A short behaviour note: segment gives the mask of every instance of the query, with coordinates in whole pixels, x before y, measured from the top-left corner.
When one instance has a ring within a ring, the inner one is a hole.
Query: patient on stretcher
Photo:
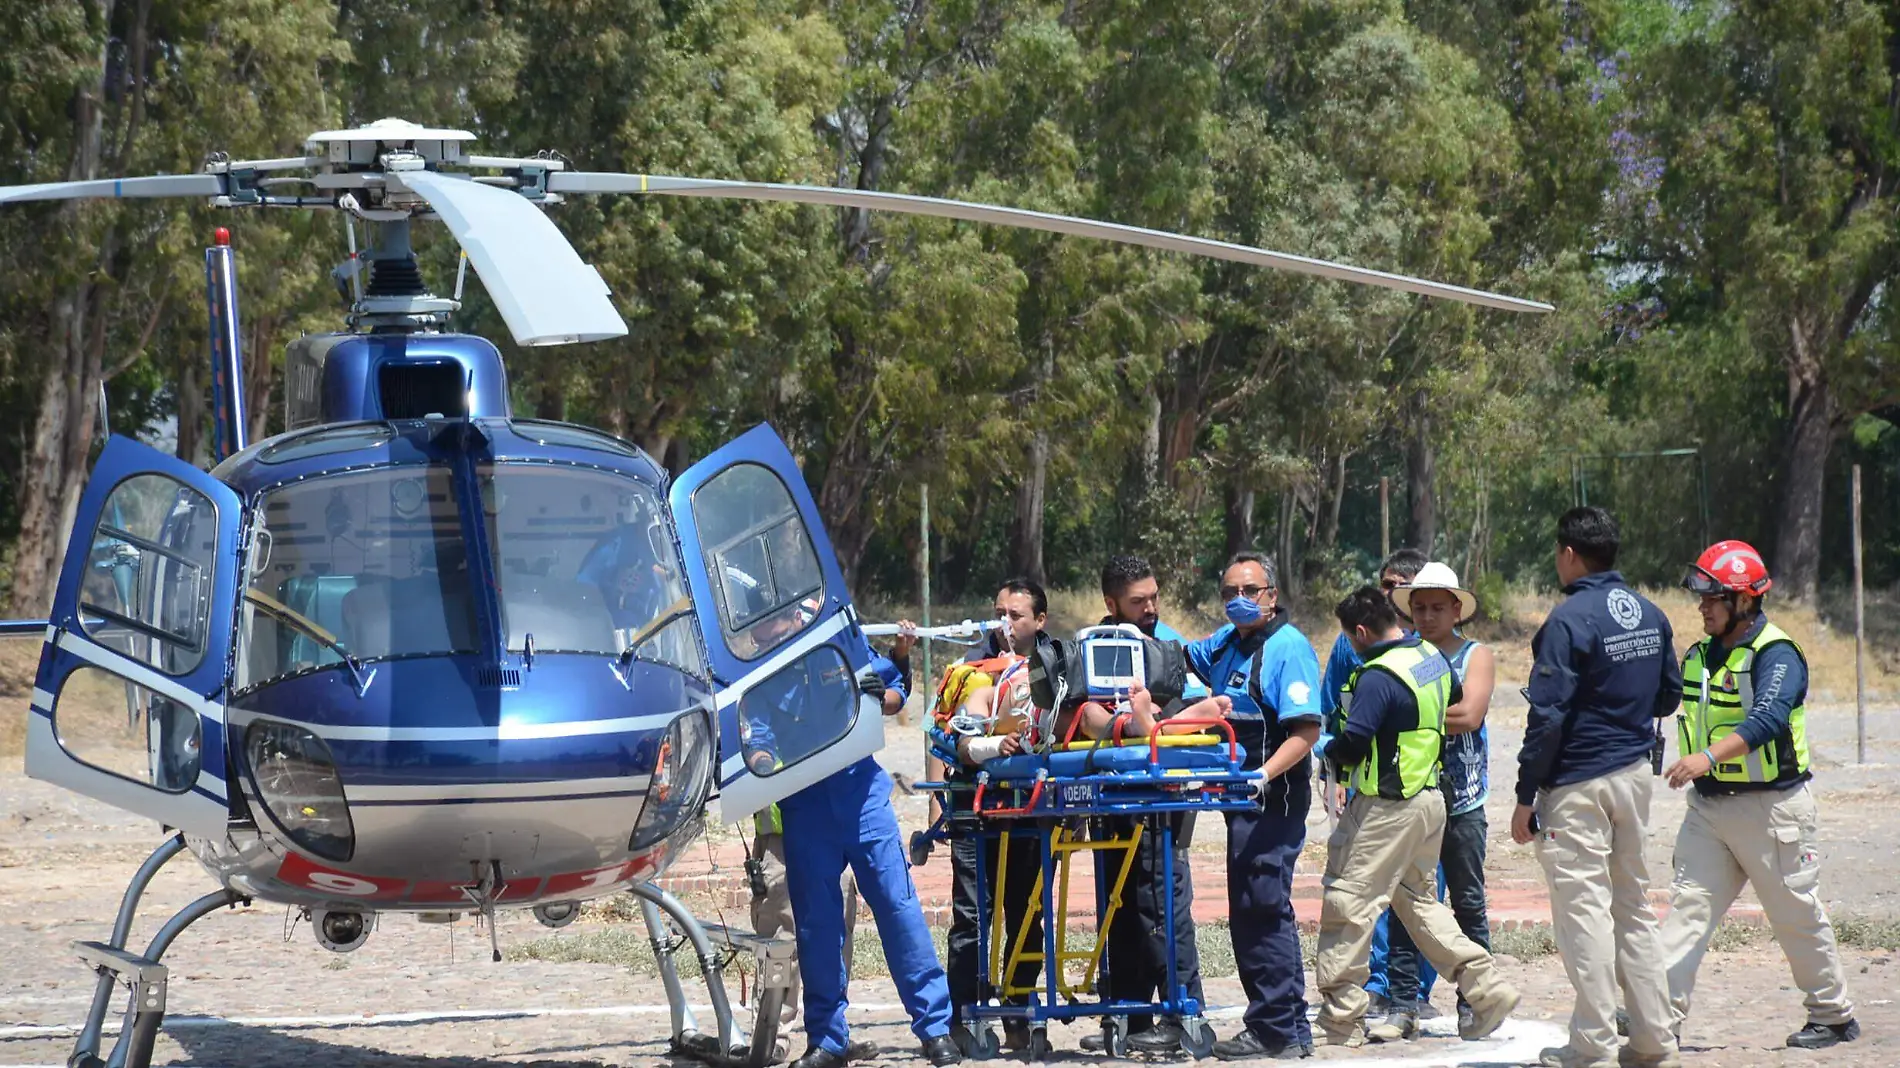
[[[1056,725],[1057,736],[1067,741],[1077,735],[1092,741],[1117,737],[1116,720],[1122,720],[1119,738],[1146,738],[1156,732],[1161,710],[1148,690],[1139,683],[1134,683],[1127,694],[1125,711],[1091,700],[1063,712]],[[1180,718],[1203,720],[1226,717],[1232,710],[1231,698],[1223,695],[1206,698],[1186,707],[1176,715]]]

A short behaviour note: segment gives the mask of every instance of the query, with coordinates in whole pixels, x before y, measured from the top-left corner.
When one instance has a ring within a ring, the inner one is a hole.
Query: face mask
[[[1244,596],[1236,596],[1225,605],[1225,616],[1236,625],[1244,626],[1258,622],[1264,617],[1264,611],[1258,603]]]

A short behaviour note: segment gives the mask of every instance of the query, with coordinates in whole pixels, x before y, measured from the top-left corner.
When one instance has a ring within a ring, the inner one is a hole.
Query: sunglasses
[[[1243,586],[1222,585],[1219,590],[1219,595],[1222,601],[1232,600],[1235,596],[1244,596],[1250,599],[1257,599],[1266,592],[1275,587],[1269,586],[1252,584]]]
[[[1389,592],[1403,585],[1403,580],[1388,578],[1382,578],[1380,584],[1382,589]]]

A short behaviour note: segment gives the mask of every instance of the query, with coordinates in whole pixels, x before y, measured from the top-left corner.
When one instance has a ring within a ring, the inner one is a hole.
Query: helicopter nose
[[[257,790],[277,829],[304,853],[367,875],[467,882],[471,863],[500,862],[511,879],[583,871],[627,858],[636,839],[662,838],[702,810],[715,762],[706,687],[676,670],[636,661],[617,674],[611,658],[540,654],[529,669],[510,669],[519,681],[490,686],[473,658],[436,657],[382,661],[377,679],[360,697],[341,672],[325,672],[272,687],[269,701],[246,701],[286,758],[272,782],[295,783],[269,794],[260,779]],[[697,713],[701,727],[675,726],[685,713]]]

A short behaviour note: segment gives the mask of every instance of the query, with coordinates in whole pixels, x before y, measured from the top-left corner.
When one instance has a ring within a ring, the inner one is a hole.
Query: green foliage
[[[772,421],[800,456],[839,554],[862,592],[913,593],[922,484],[931,486],[930,551],[939,596],[965,595],[1038,560],[1052,582],[1087,585],[1108,552],[1145,552],[1175,597],[1194,597],[1230,546],[1268,549],[1298,596],[1323,602],[1367,578],[1380,549],[1379,479],[1388,478],[1392,544],[1414,529],[1492,605],[1512,582],[1549,583],[1553,518],[1585,495],[1624,517],[1633,578],[1667,582],[1703,537],[1737,537],[1845,573],[1847,472],[1863,466],[1870,578],[1899,576],[1900,445],[1892,281],[1900,256],[1891,6],[1856,0],[1586,0],[1558,5],[1428,0],[1140,3],[576,0],[545,11],[492,0],[242,0],[221,4],[84,5],[0,0],[12,44],[0,58],[0,183],[198,168],[205,152],[288,155],[308,132],[392,115],[470,129],[484,153],[559,151],[579,167],[841,185],[972,199],[1192,233],[1551,300],[1555,314],[1523,317],[1215,261],[942,220],[699,199],[570,197],[553,218],[609,283],[630,335],[590,346],[508,353],[516,410],[607,426],[676,467],[762,419]],[[28,253],[0,294],[0,537],[14,537],[39,472],[31,456],[77,350],[61,332],[76,298],[98,310],[114,429],[150,433],[179,420],[179,450],[202,461],[208,402],[199,251],[211,224],[234,226],[259,429],[276,429],[275,362],[287,338],[335,327],[340,228],[327,214],[218,216],[196,205],[126,203],[0,210],[0,242]],[[446,289],[456,250],[423,228],[425,274]],[[459,327],[505,337],[477,278]],[[1691,459],[1590,459],[1691,447]]]

